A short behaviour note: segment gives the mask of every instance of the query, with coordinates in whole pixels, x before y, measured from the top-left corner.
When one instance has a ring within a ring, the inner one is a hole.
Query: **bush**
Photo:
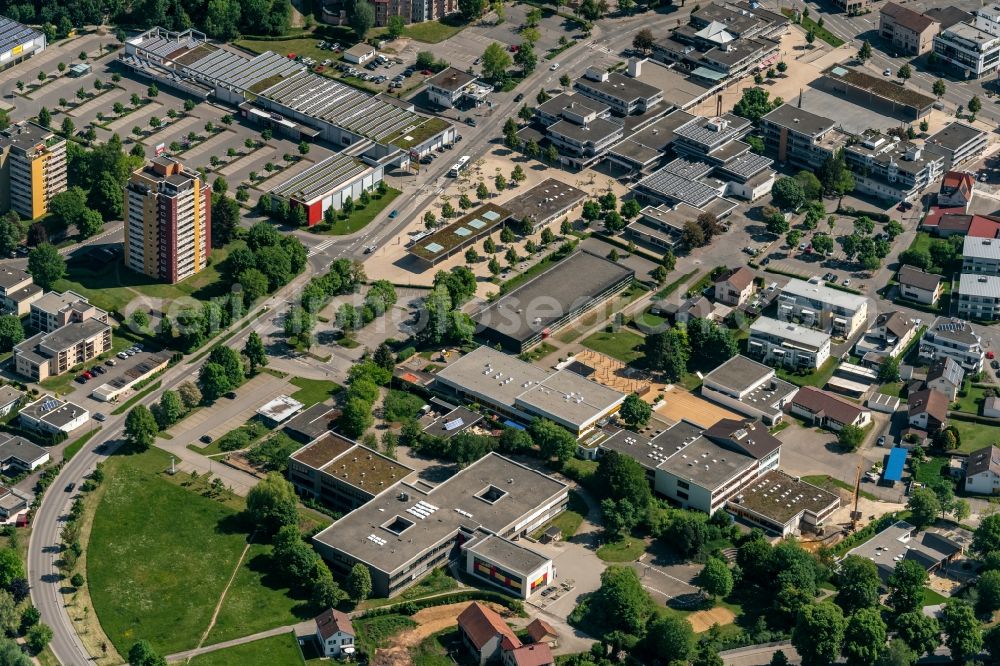
[[[384,401],[384,416],[387,421],[401,422],[416,418],[424,404],[424,400],[419,397],[403,391],[395,390],[390,390]]]
[[[416,350],[413,346],[409,346],[404,348],[397,352],[396,356],[397,362],[402,362],[410,358],[416,354]]]

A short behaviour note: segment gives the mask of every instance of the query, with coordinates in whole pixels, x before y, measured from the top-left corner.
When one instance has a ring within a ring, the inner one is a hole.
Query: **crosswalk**
[[[308,252],[308,256],[311,257],[316,255],[322,252],[332,245],[336,243],[337,239],[332,238],[323,241],[315,246],[312,246]]]

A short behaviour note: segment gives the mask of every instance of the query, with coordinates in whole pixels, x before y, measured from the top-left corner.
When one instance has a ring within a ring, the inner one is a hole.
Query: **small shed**
[[[874,393],[867,401],[868,408],[874,411],[891,414],[896,412],[899,408],[901,404],[900,398],[880,393]]]
[[[92,70],[91,65],[87,63],[77,63],[69,66],[69,72],[70,76],[78,78],[89,74]]]
[[[562,532],[560,528],[554,525],[546,529],[541,536],[542,543],[548,543],[560,541],[562,537]]]

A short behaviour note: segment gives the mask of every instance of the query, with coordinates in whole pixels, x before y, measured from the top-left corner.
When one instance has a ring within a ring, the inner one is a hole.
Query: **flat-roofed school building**
[[[497,344],[515,353],[522,353],[571,323],[579,317],[627,288],[634,278],[634,271],[590,252],[581,250],[555,263],[552,267],[478,311],[473,318],[477,325],[477,336],[491,344]]]
[[[421,485],[402,482],[348,514],[312,538],[316,548],[336,572],[345,576],[355,564],[362,563],[370,570],[374,596],[389,597],[397,595],[435,569],[452,561],[465,561],[465,568],[477,577],[526,598],[551,581],[555,573],[550,560],[515,542],[543,525],[565,509],[568,501],[568,485],[492,452],[430,490]]]
[[[441,369],[435,376],[431,390],[453,400],[457,398],[480,405],[487,410],[517,422],[528,423],[536,417],[546,418],[562,426],[577,436],[592,429],[598,422],[616,412],[624,401],[625,394],[587,379],[568,369],[553,372],[531,364],[487,346],[481,346]]]

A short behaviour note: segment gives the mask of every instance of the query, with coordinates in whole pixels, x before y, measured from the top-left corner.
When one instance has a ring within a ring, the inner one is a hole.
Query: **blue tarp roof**
[[[520,430],[525,430],[525,427],[511,420],[507,420],[502,424],[505,426],[514,428]]]
[[[887,481],[901,481],[903,470],[908,453],[906,449],[899,447],[895,447],[890,450],[883,477]]]

